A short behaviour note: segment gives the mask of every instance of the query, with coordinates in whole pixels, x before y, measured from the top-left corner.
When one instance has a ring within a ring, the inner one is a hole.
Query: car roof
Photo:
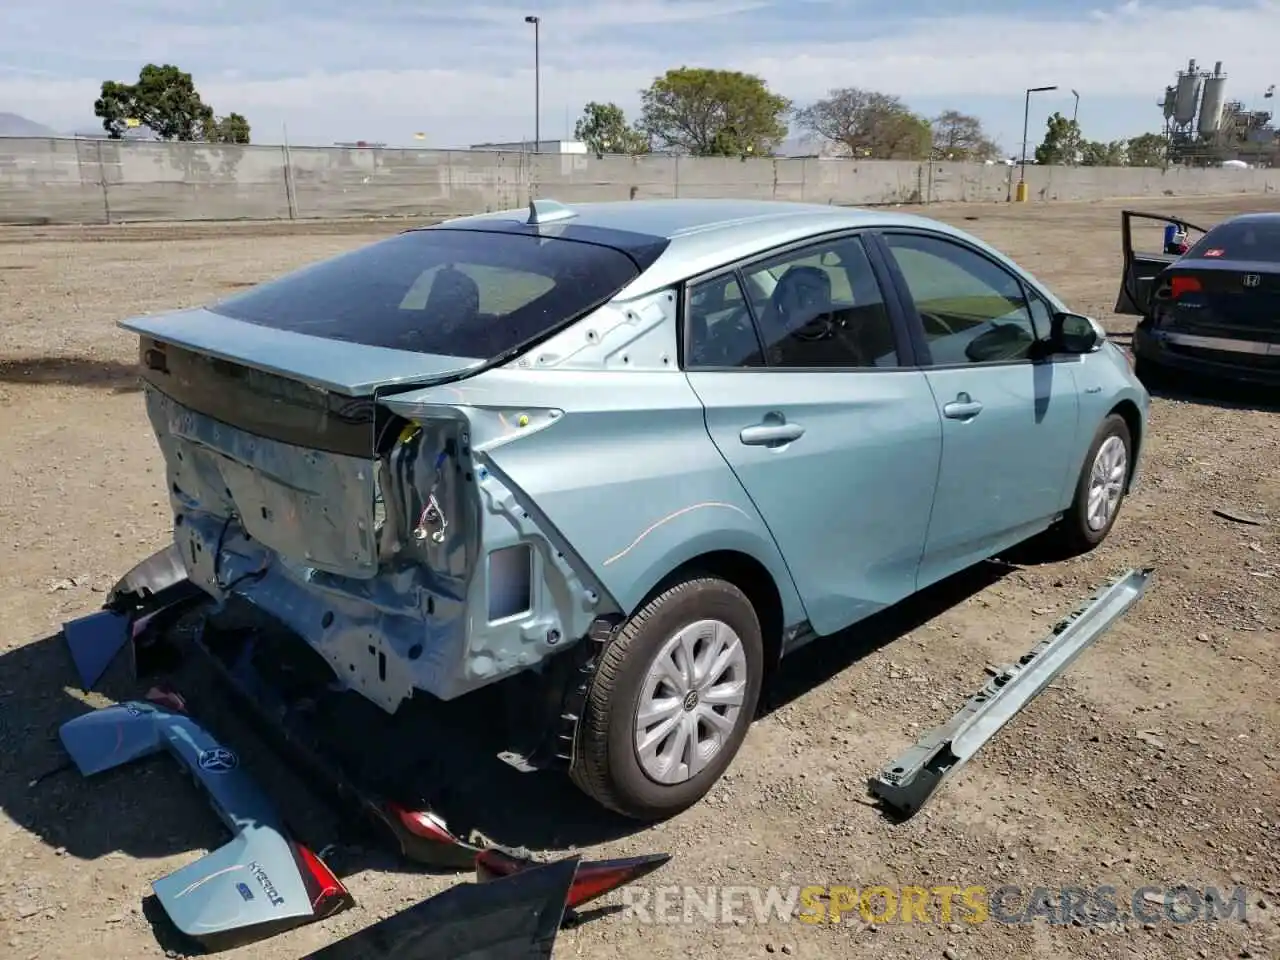
[[[554,236],[558,227],[589,228],[627,233],[668,241],[667,248],[649,268],[619,295],[622,300],[644,294],[786,244],[830,232],[861,227],[911,226],[924,228],[960,237],[1006,259],[981,241],[940,221],[886,209],[870,209],[784,201],[692,198],[596,202],[562,205],[552,201],[534,201],[549,212],[556,211],[540,232]],[[527,224],[531,208],[527,207],[446,220],[449,227],[483,227],[498,222]]]
[[[1257,222],[1272,222],[1280,220],[1280,212],[1248,212],[1233,217],[1221,222],[1226,223]]]
[[[593,202],[562,205],[551,200],[548,205],[572,213],[572,222],[577,225],[632,232],[669,240],[705,231],[731,232],[749,228],[754,224],[798,217],[849,220],[865,219],[870,212],[862,209],[793,202],[732,199],[649,199],[645,200]],[[458,218],[449,222],[454,225],[499,220],[527,220],[529,207]]]

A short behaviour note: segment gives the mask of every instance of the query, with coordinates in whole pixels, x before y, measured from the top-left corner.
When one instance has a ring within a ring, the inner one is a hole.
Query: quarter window
[[[688,354],[686,366],[690,368],[758,367],[763,365],[762,355],[750,311],[736,276],[730,274],[697,284],[689,292],[686,319]]]
[[[768,366],[787,368],[850,368],[895,367],[899,365],[889,313],[861,239],[854,237],[835,240],[784,255],[743,270],[747,287],[762,294],[753,300],[759,332]]]
[[[1027,360],[1039,336],[1022,285],[1012,274],[983,256],[956,243],[939,238],[912,234],[889,234],[885,237],[921,319],[934,366]]]

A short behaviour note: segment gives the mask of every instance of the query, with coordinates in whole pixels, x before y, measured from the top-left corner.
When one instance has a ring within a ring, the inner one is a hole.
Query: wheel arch
[[[721,548],[705,550],[679,562],[658,579],[629,613],[642,608],[654,597],[676,583],[698,576],[711,576],[729,582],[742,591],[755,610],[761,629],[765,669],[764,683],[768,682],[781,659],[784,633],[793,618],[798,621],[803,618],[791,612],[776,577],[760,559],[741,549]]]
[[[1118,415],[1123,419],[1130,434],[1131,444],[1131,452],[1126,481],[1126,493],[1130,487],[1135,477],[1140,453],[1144,441],[1143,430],[1143,420],[1141,412],[1135,402],[1128,398],[1120,399],[1109,411],[1107,416]]]

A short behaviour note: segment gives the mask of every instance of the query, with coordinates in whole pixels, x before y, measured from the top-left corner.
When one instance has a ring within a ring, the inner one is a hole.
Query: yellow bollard
[[[1028,202],[1029,188],[1025,181],[1021,180],[1016,184],[1015,195],[1015,202]]]

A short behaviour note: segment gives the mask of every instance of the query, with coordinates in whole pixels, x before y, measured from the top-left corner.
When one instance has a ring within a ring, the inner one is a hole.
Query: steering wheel
[[[795,329],[791,335],[797,339],[812,342],[828,339],[834,335],[837,325],[832,313],[824,313],[816,316],[802,326]]]
[[[927,327],[931,323],[943,331],[942,335],[947,336],[956,334],[956,332],[949,323],[940,316],[934,313],[926,311],[918,311],[920,317],[923,324]]]

